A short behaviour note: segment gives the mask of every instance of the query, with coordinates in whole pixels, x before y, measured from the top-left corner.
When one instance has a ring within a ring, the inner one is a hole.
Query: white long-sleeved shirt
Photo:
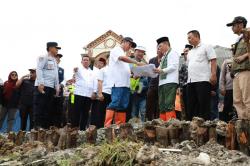
[[[87,69],[82,66],[83,67],[79,67],[77,72],[75,74],[75,78],[76,80],[75,85],[75,89],[74,94],[77,95],[87,97],[91,97],[94,91],[95,85],[95,76],[93,71],[89,68]]]
[[[166,79],[159,79],[159,86],[162,85],[169,83],[177,83],[178,85],[179,81],[179,60],[180,56],[179,55],[176,51],[172,50],[171,50],[167,56],[168,56],[167,59],[167,67],[163,69],[162,69],[164,74],[166,74]],[[164,55],[162,58],[163,61],[164,57]]]
[[[42,84],[46,87],[54,88],[58,88],[59,86],[58,68],[58,64],[56,62],[55,58],[52,56],[48,54],[44,55],[46,56],[40,56],[38,59],[36,71],[37,78],[36,76],[35,86],[38,86]]]

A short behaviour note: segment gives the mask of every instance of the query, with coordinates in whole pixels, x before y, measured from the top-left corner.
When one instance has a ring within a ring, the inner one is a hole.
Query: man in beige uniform
[[[249,155],[250,153],[248,146],[250,145],[250,85],[250,64],[248,48],[247,48],[249,40],[245,40],[242,33],[244,28],[246,28],[247,20],[243,17],[239,16],[234,18],[232,22],[227,24],[228,27],[232,26],[232,31],[239,36],[234,48],[233,52],[232,75],[234,77],[233,82],[233,102],[238,114],[239,119],[236,123],[236,129],[238,142],[240,146],[240,150]]]

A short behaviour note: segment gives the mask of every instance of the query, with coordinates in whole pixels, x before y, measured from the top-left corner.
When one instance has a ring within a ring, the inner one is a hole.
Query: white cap
[[[141,50],[145,52],[146,52],[146,48],[142,46],[138,46],[134,49],[137,50]]]

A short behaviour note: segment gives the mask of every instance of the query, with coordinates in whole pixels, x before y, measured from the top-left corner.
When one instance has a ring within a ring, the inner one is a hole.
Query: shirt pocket
[[[54,70],[55,69],[55,65],[53,61],[52,60],[48,60],[47,67],[48,70]]]

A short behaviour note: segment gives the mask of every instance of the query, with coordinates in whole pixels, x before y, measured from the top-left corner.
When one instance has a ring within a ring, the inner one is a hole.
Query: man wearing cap
[[[64,119],[65,119],[64,116],[65,118],[63,111],[63,99],[64,101],[63,94],[63,87],[64,87],[62,83],[64,79],[64,69],[60,67],[59,66],[61,59],[64,56],[61,54],[57,54],[55,58],[58,65],[58,78],[59,82],[60,90],[59,95],[54,97],[53,102],[53,108],[51,112],[50,113],[51,119],[53,119],[53,120],[50,125],[53,126],[62,127],[66,123]]]
[[[29,117],[30,124],[30,128],[29,130],[33,128],[33,113],[32,109],[33,105],[33,100],[34,86],[36,78],[36,69],[29,69],[30,73],[20,78],[16,83],[16,88],[18,88],[20,93],[20,103],[19,108],[20,112],[21,124],[21,130],[25,131],[26,130],[28,115]]]
[[[146,109],[146,97],[148,86],[148,81],[147,77],[137,77],[132,75],[130,79],[130,88],[131,94],[130,98],[131,106],[131,112],[129,111],[127,112],[131,113],[131,117],[134,118],[140,118],[143,123],[145,121]],[[134,59],[138,62],[141,62],[146,63],[146,61],[144,59],[145,54],[146,52],[146,48],[142,46],[137,46],[135,49],[134,55]],[[137,65],[132,65],[135,66]]]
[[[215,51],[211,45],[207,45],[202,43],[200,37],[200,33],[196,30],[192,30],[187,33],[188,37],[188,43],[194,47],[188,52],[187,58],[188,68],[187,101],[187,112],[192,114],[191,115],[189,120],[195,116],[201,117],[206,120],[210,120],[211,100],[211,85],[215,85],[217,81],[216,72],[217,68],[216,59],[216,55]]]
[[[246,119],[250,120],[250,86],[249,88],[250,82],[250,69],[249,52],[247,52],[247,42],[249,42],[250,41],[245,41],[242,34],[243,29],[246,28],[247,22],[247,20],[243,17],[239,16],[234,18],[232,22],[227,24],[228,27],[232,26],[232,31],[239,36],[239,38],[236,43],[235,46],[233,53],[233,58],[232,67],[231,69],[234,76],[233,83],[233,102],[238,114],[239,119]]]
[[[155,72],[159,74],[159,101],[160,117],[163,121],[167,121],[172,118],[176,118],[175,107],[175,103],[176,93],[178,85],[179,80],[178,82],[179,71],[178,73],[179,65],[179,59],[180,57],[178,53],[171,48],[169,38],[167,37],[162,37],[158,39],[157,40],[158,48],[160,52],[165,55],[161,59],[160,65],[159,67],[155,69]]]
[[[122,41],[121,46],[113,48],[110,53],[109,66],[109,72],[111,72],[112,76],[110,82],[112,86],[111,101],[107,108],[106,113],[105,123],[105,127],[109,127],[111,124],[114,118],[115,123],[118,124],[125,123],[126,119],[126,110],[128,106],[129,102],[130,90],[130,75],[131,73],[129,63],[135,64],[138,65],[142,65],[142,63],[136,61],[128,57],[131,56],[125,52],[130,53],[129,50],[136,47],[136,43],[132,41],[134,40],[133,39],[129,37],[125,37]]]
[[[53,120],[49,115],[50,111],[51,112],[54,95],[58,96],[59,92],[58,66],[55,58],[58,53],[58,49],[61,49],[56,42],[48,42],[47,45],[47,51],[48,53],[44,56],[39,56],[36,71],[37,77],[35,83],[35,88],[33,104],[34,126],[36,128],[41,128],[48,129],[50,124]]]
[[[232,31],[239,36],[234,48],[233,53],[233,59],[231,71],[233,76],[233,103],[238,115],[239,120],[236,122],[236,126],[237,137],[240,149],[242,151],[248,155],[250,155],[249,145],[250,145],[249,139],[250,135],[249,126],[250,128],[250,71],[250,53],[248,49],[249,41],[244,38],[243,31],[247,24],[247,20],[241,16],[239,16],[234,18],[232,22],[227,24],[228,27],[232,27]]]
[[[187,89],[188,71],[187,60],[187,56],[188,52],[194,47],[192,45],[186,44],[182,54],[181,55],[180,61],[179,78],[180,93],[181,99],[182,107],[184,110],[182,111],[182,115],[185,119],[190,120],[191,120],[191,114],[189,112],[188,113],[186,108],[187,106],[187,92],[186,94]]]

